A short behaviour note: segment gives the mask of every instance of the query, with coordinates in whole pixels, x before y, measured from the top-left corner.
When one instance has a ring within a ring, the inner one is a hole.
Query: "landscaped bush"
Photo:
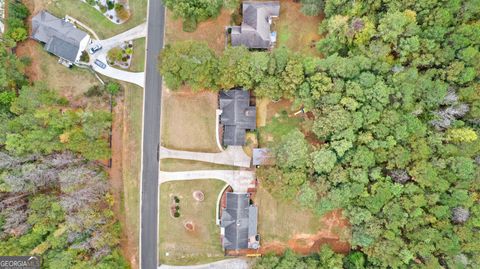
[[[103,5],[100,4],[99,7],[101,12],[103,13],[107,12],[107,7]]]
[[[129,13],[122,4],[117,4],[119,3],[115,4],[115,11],[118,18],[122,20],[127,20],[129,16]]]
[[[92,6],[95,6],[96,5],[96,1],[94,0],[86,0],[86,3]]]
[[[116,6],[116,4],[112,1],[107,1],[107,9],[110,10],[114,9]]]
[[[112,61],[121,61],[123,56],[123,53],[121,49],[117,47],[116,48],[112,48],[107,54],[108,59]]]
[[[80,58],[80,61],[85,62],[89,62],[89,56],[87,52],[85,51],[83,51]]]

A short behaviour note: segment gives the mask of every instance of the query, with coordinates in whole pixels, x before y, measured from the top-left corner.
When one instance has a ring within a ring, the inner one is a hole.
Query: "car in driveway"
[[[99,66],[100,68],[104,69],[106,68],[106,64],[101,61],[97,59],[97,60],[94,61],[95,65]]]
[[[89,49],[90,54],[93,54],[98,51],[102,49],[102,46],[99,44],[98,44],[94,46]]]

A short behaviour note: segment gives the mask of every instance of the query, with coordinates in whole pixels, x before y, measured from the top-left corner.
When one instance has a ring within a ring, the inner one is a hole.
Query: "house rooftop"
[[[41,11],[32,18],[32,38],[45,44],[45,50],[55,55],[71,62],[75,62],[79,54],[80,44],[88,34],[78,29],[72,24],[62,19],[56,17],[46,11]]]
[[[249,92],[242,89],[234,89],[226,91],[221,91],[219,94],[219,101],[222,112],[220,116],[220,120],[224,127],[223,142],[224,145],[244,145],[245,141],[246,131],[256,129],[256,109],[254,106],[250,106],[250,96]]]
[[[243,21],[241,26],[235,26],[231,27],[231,40],[232,46],[238,46],[243,45],[249,48],[267,49],[271,47],[272,43],[270,28],[270,23],[269,21],[270,17],[274,17],[279,16],[280,10],[280,3],[277,1],[269,1],[259,2],[245,1],[243,4]]]
[[[258,210],[256,206],[250,204],[250,195],[247,193],[240,193],[228,192],[226,198],[226,208],[223,210],[220,225],[224,229],[223,246],[225,250],[235,250],[253,248],[258,248],[258,243],[255,239],[251,240],[251,238],[255,238],[257,234],[257,224]]]

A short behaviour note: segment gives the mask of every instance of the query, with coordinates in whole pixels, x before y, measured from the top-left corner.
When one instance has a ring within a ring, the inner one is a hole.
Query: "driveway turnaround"
[[[142,24],[115,36],[104,40],[95,40],[87,46],[87,51],[92,47],[97,45],[101,45],[102,49],[95,53],[90,55],[90,61],[91,65],[96,72],[114,79],[125,81],[135,84],[141,87],[145,86],[145,72],[132,72],[126,71],[112,67],[107,64],[107,54],[109,50],[117,46],[119,46],[124,42],[140,38],[146,36],[147,26],[146,24]],[[102,68],[93,63],[98,60],[106,64],[106,68]]]
[[[157,268],[160,269],[246,269],[250,268],[249,262],[247,259],[239,258],[235,258],[231,259],[227,259],[211,263],[199,265],[184,266],[180,266],[162,265]]]
[[[99,53],[96,57],[91,60],[99,60],[105,64],[106,64],[106,68],[101,68],[92,62],[92,66],[95,71],[103,75],[107,76],[111,78],[128,82],[135,84],[143,88],[145,84],[145,72],[133,72],[125,71],[115,68],[114,68],[107,64],[106,57],[106,53]]]
[[[158,266],[157,251],[158,233],[158,208],[159,196],[158,179],[159,169],[158,148],[160,141],[161,101],[162,94],[161,90],[162,84],[162,79],[158,70],[158,56],[163,46],[165,10],[161,0],[149,0],[147,20],[148,33],[146,41],[146,51],[145,82],[143,105],[142,148],[142,153],[140,207],[140,245],[139,252],[141,269],[156,269]]]
[[[159,184],[170,181],[194,180],[203,179],[217,179],[221,180],[225,182],[231,186],[235,192],[246,192],[250,188],[255,188],[255,173],[251,171],[231,170],[197,170],[195,171],[167,172],[160,171],[159,176]]]
[[[219,164],[250,168],[251,158],[246,154],[241,146],[230,146],[225,150],[218,153],[210,153],[198,152],[184,151],[168,149],[164,147],[161,147],[160,154],[160,159],[169,159],[167,158],[178,159],[191,160]]]

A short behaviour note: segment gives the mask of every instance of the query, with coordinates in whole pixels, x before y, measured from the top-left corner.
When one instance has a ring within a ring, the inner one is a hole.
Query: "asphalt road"
[[[142,165],[141,199],[140,250],[140,269],[157,269],[157,237],[159,189],[158,186],[159,164],[157,153],[160,137],[161,102],[162,92],[161,94],[162,79],[158,71],[158,56],[164,44],[164,34],[165,12],[163,4],[160,0],[149,0],[148,7],[148,24],[145,73],[144,101],[143,122]]]

